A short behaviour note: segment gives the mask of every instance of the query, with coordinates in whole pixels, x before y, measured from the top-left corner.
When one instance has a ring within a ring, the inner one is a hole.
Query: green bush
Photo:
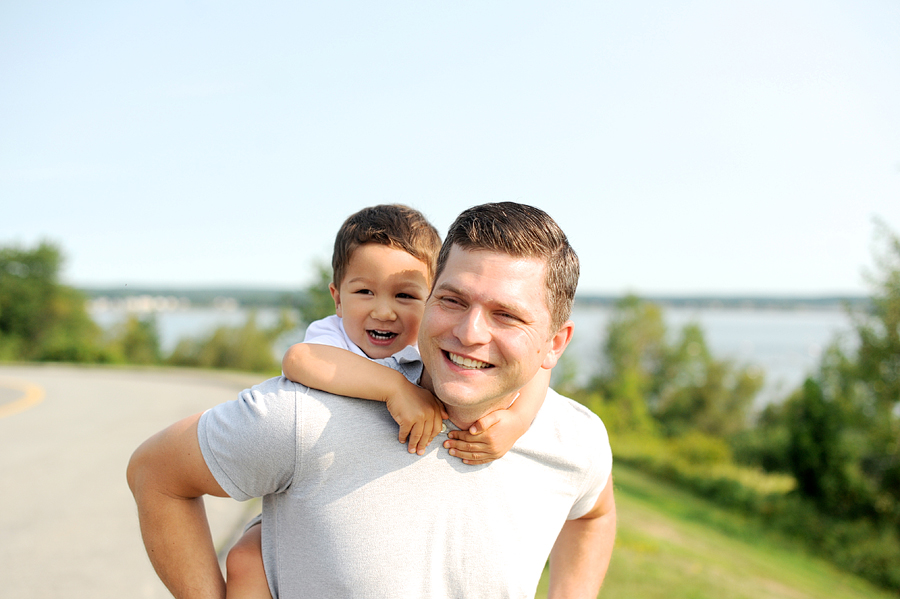
[[[278,323],[273,328],[263,329],[258,327],[255,313],[251,313],[244,325],[237,327],[219,327],[207,337],[199,339],[187,339],[180,341],[167,361],[172,365],[227,369],[266,373],[280,372],[280,365],[273,353],[273,344],[280,335],[293,328],[294,324],[285,311]]]
[[[840,519],[823,513],[813,501],[802,496],[798,491],[793,476],[768,473],[759,468],[739,467],[729,460],[727,448],[722,440],[696,434],[680,439],[612,434],[611,440],[616,461],[626,463],[749,517],[758,519],[769,529],[801,542],[810,552],[820,555],[840,567],[887,589],[900,591],[900,536],[896,527],[879,524],[871,518]]]
[[[674,341],[670,341],[660,306],[631,295],[618,301],[610,317],[603,346],[604,359],[599,375],[590,383],[588,391],[599,392],[609,402],[616,404],[615,422],[634,432],[648,433],[659,429],[669,437],[682,436],[695,430],[712,436],[730,437],[747,428],[749,409],[763,382],[762,374],[755,368],[737,366],[726,360],[719,360],[712,356],[701,328],[695,323],[688,324],[681,329]]]
[[[25,249],[18,247],[0,247],[0,359],[9,360],[71,361],[84,362],[109,362],[113,357],[104,345],[102,332],[86,312],[84,295],[58,282],[62,259],[60,251],[54,244],[42,243],[33,249]]]
[[[657,437],[641,437],[630,435],[611,437],[615,460],[630,464],[726,506],[738,509],[749,514],[757,513],[765,503],[790,493],[796,486],[791,476],[765,473],[759,468],[740,467],[731,461],[729,448],[723,440],[697,433],[693,433],[683,438],[669,439]]]
[[[692,431],[683,436],[672,439],[671,444],[675,457],[694,466],[710,466],[718,464],[727,464],[732,462],[732,455],[728,444],[721,438],[709,436],[698,431]]]
[[[117,362],[146,365],[162,363],[162,357],[156,319],[152,317],[142,319],[131,314],[126,320],[113,328],[109,344],[111,350],[114,354]]]

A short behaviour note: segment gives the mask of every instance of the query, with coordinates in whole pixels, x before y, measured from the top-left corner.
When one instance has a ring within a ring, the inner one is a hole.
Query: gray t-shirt
[[[447,434],[438,435],[423,457],[410,453],[396,440],[397,426],[382,403],[330,395],[278,377],[241,393],[238,400],[215,407],[201,417],[198,433],[203,456],[219,484],[236,500],[263,496],[263,559],[274,598],[458,597],[463,598],[532,597],[550,550],[565,520],[582,516],[593,507],[611,472],[612,459],[606,432],[599,418],[584,407],[551,391],[531,428],[502,459],[480,466],[467,466],[441,446]],[[410,365],[399,367],[410,378],[419,378]]]

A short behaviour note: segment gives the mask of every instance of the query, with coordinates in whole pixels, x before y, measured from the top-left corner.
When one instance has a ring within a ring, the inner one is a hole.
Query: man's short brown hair
[[[334,286],[339,287],[353,253],[359,246],[371,243],[386,246],[406,252],[424,263],[432,280],[435,273],[435,262],[441,241],[437,230],[419,211],[401,204],[369,206],[357,212],[346,219],[336,235],[332,259],[333,279]]]
[[[486,250],[523,258],[537,258],[543,260],[546,266],[545,276],[548,308],[550,312],[552,332],[556,332],[570,316],[579,275],[579,260],[562,230],[550,216],[538,208],[512,202],[502,202],[475,206],[463,212],[451,226],[440,250],[435,276],[435,282],[445,267],[451,248],[455,245],[467,251]]]

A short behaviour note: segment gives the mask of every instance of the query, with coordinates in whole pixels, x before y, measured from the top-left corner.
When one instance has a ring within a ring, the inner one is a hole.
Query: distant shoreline
[[[138,297],[173,298],[186,301],[193,306],[209,306],[219,304],[224,300],[248,307],[293,307],[303,298],[303,292],[296,289],[214,287],[204,288],[152,287],[78,288],[90,300],[106,299],[112,301]],[[769,295],[639,295],[643,300],[672,308],[734,309],[759,310],[827,310],[842,309],[847,306],[859,308],[868,304],[870,298],[860,295],[785,296]],[[585,294],[576,296],[576,307],[612,307],[626,295]]]
[[[834,295],[824,296],[744,296],[713,295],[691,296],[667,295],[659,296],[639,296],[642,300],[671,308],[735,309],[758,310],[827,310],[842,309],[846,307],[859,308],[866,306],[870,300],[865,296]],[[623,296],[608,296],[587,295],[575,297],[576,306],[613,307]]]

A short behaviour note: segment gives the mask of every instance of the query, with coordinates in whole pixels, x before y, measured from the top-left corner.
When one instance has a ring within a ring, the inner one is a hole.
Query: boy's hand
[[[451,455],[461,458],[464,463],[470,465],[475,465],[488,463],[503,456],[515,443],[522,434],[527,431],[528,427],[516,414],[509,410],[504,409],[489,413],[473,424],[468,431],[449,431],[448,440],[444,442],[444,447],[449,449]]]
[[[423,455],[427,446],[442,429],[442,419],[448,417],[444,407],[431,392],[408,382],[386,400],[387,407],[391,415],[400,426],[398,438],[401,443],[408,442],[408,452]]]

